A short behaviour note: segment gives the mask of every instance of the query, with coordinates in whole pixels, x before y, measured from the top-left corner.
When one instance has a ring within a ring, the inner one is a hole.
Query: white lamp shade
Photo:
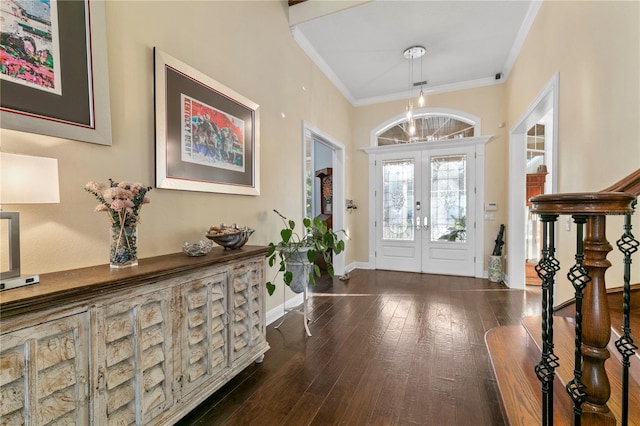
[[[60,203],[58,172],[58,159],[6,153],[0,153],[0,170],[1,174],[0,187],[0,204],[23,204],[46,203]]]

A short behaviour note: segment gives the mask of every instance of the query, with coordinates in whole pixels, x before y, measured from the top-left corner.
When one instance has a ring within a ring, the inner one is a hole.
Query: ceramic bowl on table
[[[207,238],[213,241],[217,244],[229,250],[238,249],[245,245],[251,235],[253,234],[254,230],[246,227],[242,228],[238,228],[236,225],[230,226],[221,225],[212,227],[206,235]]]

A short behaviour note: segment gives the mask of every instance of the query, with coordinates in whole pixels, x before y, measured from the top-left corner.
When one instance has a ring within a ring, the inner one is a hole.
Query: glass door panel
[[[431,228],[430,237],[431,241],[467,242],[466,223],[467,199],[467,180],[466,171],[467,155],[452,155],[450,156],[433,156],[430,161],[431,175],[431,191],[430,195],[431,217]]]
[[[382,223],[383,230],[382,235],[382,240],[389,240],[412,241],[415,239],[415,232],[413,223],[414,191],[414,159],[383,160],[382,169],[383,186],[382,203],[383,212]]]

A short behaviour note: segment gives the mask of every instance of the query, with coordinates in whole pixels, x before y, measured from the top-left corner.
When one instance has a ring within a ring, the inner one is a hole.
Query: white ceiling
[[[409,97],[418,94],[420,87],[410,90],[409,75],[409,60],[402,55],[405,49],[416,44],[426,47],[426,54],[423,58],[414,60],[413,82],[427,80],[424,93],[434,93],[499,83],[506,79],[542,2],[529,0],[471,1],[401,0],[347,1],[310,0],[289,7],[289,20],[295,40],[353,105],[364,105]],[[496,80],[498,72],[502,78]]]

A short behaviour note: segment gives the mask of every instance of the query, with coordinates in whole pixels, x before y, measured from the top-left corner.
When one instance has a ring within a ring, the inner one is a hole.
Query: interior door
[[[474,276],[475,204],[475,146],[437,149],[377,155],[376,160],[376,268],[394,270],[468,276]]]

